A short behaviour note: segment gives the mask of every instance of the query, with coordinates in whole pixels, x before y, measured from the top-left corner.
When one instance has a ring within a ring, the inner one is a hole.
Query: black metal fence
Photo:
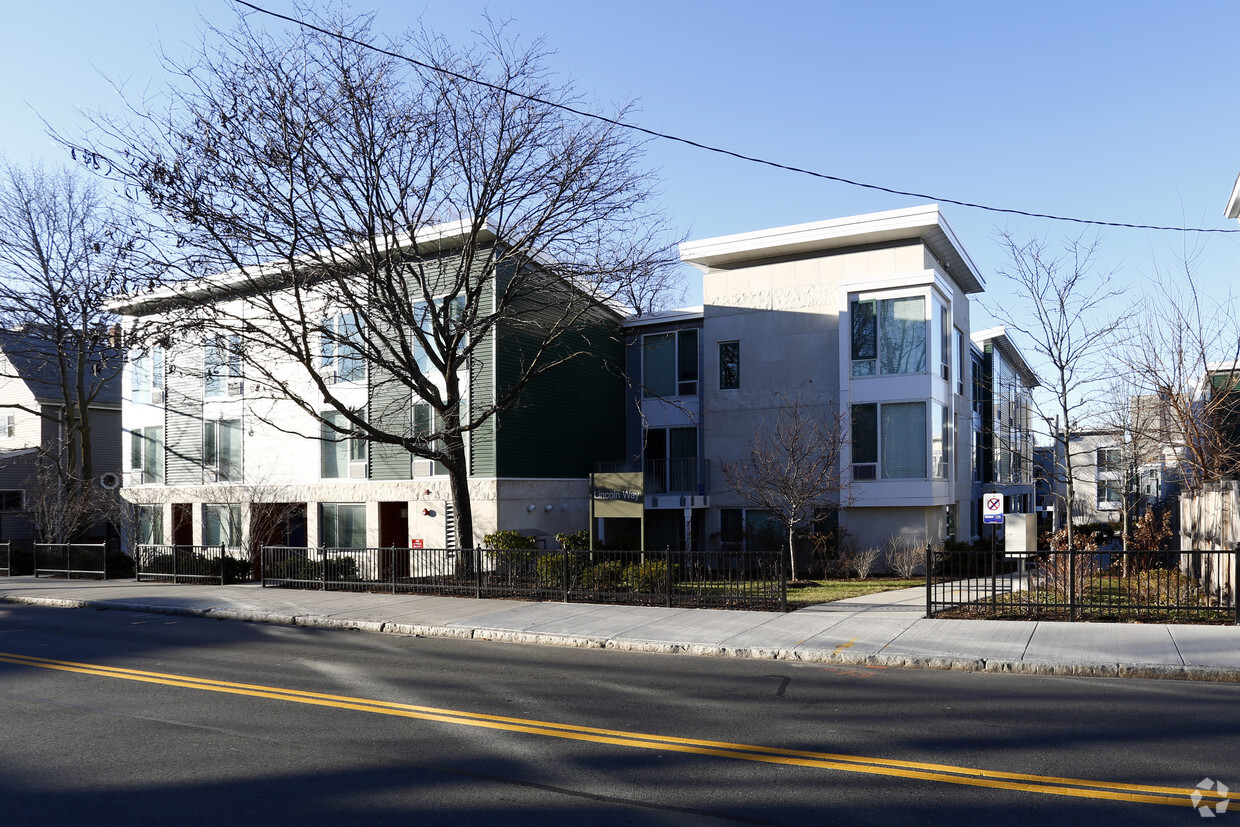
[[[8,577],[12,575],[12,542],[0,543],[0,576]]]
[[[1049,551],[1015,555],[978,551],[937,552],[927,549],[926,616],[1055,620],[1240,623],[1240,607],[1236,599],[1236,587],[1240,580],[1240,555],[1235,551]]]
[[[67,578],[84,577],[94,577],[107,580],[107,553],[106,544],[55,544],[35,543],[34,548],[34,576],[62,576]]]
[[[606,551],[368,548],[300,548],[275,546],[262,548],[262,586],[463,596],[686,607],[705,607],[787,611],[786,575],[781,552],[637,551],[628,552]]]
[[[221,584],[249,579],[250,562],[229,553],[225,546],[165,545],[140,545],[135,548],[134,557],[135,579],[166,581],[176,583],[189,582]]]

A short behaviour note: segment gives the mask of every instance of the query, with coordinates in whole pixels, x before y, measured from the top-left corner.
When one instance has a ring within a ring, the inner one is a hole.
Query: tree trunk
[[[462,574],[473,573],[473,555],[465,552],[474,548],[474,535],[472,522],[472,506],[468,484],[469,479],[468,465],[463,436],[458,432],[452,432],[444,439],[444,449],[448,459],[444,464],[449,476],[450,495],[453,503],[456,528],[456,546],[462,553],[458,554],[457,571]]]
[[[794,581],[798,580],[796,566],[794,536],[794,529],[789,526],[788,535],[789,565],[789,572],[790,580]]]

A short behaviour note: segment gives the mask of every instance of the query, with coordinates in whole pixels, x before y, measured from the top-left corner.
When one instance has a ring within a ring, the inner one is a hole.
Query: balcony
[[[645,484],[645,492],[647,496],[675,495],[690,495],[703,496],[709,492],[709,460],[695,459],[649,460],[644,462]]]

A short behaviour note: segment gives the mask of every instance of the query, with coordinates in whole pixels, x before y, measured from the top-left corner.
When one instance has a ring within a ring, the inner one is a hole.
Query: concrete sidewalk
[[[266,589],[254,584],[226,586],[176,585],[125,580],[101,581],[17,577],[0,579],[0,600],[57,607],[108,609],[399,634],[612,649],[890,667],[910,667],[1038,674],[1152,678],[1240,682],[1240,627],[928,619],[924,617],[925,591],[917,588],[874,594],[784,613],[530,602],[444,597]]]

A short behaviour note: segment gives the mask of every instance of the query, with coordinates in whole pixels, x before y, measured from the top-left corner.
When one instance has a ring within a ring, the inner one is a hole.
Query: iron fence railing
[[[1240,623],[1240,607],[1236,599],[1236,587],[1240,580],[1240,555],[1235,550],[1183,551],[1045,551],[1008,555],[986,551],[926,551],[926,616],[1063,620]]]
[[[175,583],[192,582],[220,584],[249,579],[250,562],[230,553],[224,545],[207,546],[193,545],[144,545],[136,546],[134,553],[135,580],[169,581]]]
[[[634,551],[497,550],[493,549],[325,548],[266,547],[262,548],[262,586],[465,596],[688,607],[736,608],[787,611],[787,587],[783,556],[780,552]]]
[[[35,578],[44,575],[70,578],[85,576],[107,579],[107,556],[106,543],[84,544],[63,543],[59,544],[38,543],[34,545],[34,572]]]

